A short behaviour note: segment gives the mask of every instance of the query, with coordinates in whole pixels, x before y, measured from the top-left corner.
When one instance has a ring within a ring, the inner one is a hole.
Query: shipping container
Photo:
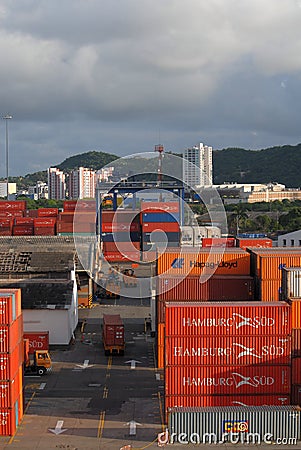
[[[208,335],[224,336],[228,335],[237,336],[266,335],[278,335],[283,336],[291,334],[291,308],[287,303],[283,302],[268,303],[260,302],[250,302],[248,303],[238,302],[234,304],[229,302],[212,303],[204,302],[200,304],[196,303],[175,303],[167,302],[165,306],[166,322],[166,335]]]
[[[58,208],[40,208],[37,210],[38,212],[37,216],[40,217],[57,217],[58,215]]]
[[[211,237],[207,235],[207,227],[199,226],[194,226],[193,229],[193,245],[196,247],[198,247],[202,245],[202,239],[204,238]]]
[[[252,274],[257,276],[263,280],[281,280],[282,276],[282,267],[301,267],[301,253],[300,249],[294,248],[272,247],[274,248],[263,249],[249,248],[248,251],[251,255],[251,268]]]
[[[125,347],[125,338],[124,325],[122,320],[119,314],[113,315],[103,314],[103,331],[102,335],[104,348],[107,355],[116,351],[119,354],[123,354]]]
[[[225,247],[229,248],[234,247],[236,243],[235,238],[203,238],[202,241],[202,246],[203,248],[212,247]]]
[[[200,248],[199,251],[191,250],[183,247],[180,252],[173,249],[169,249],[158,255],[157,270],[158,275],[162,274],[171,275],[198,275],[205,274],[209,276],[214,274],[219,275],[250,275],[250,254],[244,250],[238,249],[223,249],[223,251],[216,249],[209,250]]]
[[[35,218],[38,217],[38,210],[36,209],[32,209],[24,211],[24,216],[27,217]]]
[[[260,300],[264,302],[273,302],[281,300],[281,281],[279,280],[272,280],[268,279],[258,280],[256,276],[256,280],[259,290],[259,296],[258,294],[259,300]]]
[[[283,267],[282,270],[281,294],[283,300],[290,298],[301,298],[301,268],[291,268]]]
[[[142,241],[145,243],[158,243],[162,242],[163,243],[167,241],[168,242],[173,242],[175,246],[180,240],[180,233],[178,232],[172,232],[160,230],[156,230],[156,231],[144,233],[142,235]]]
[[[177,213],[170,213],[164,212],[158,213],[154,212],[151,212],[147,213],[141,213],[141,223],[149,222],[153,222],[157,223],[161,222],[165,223],[174,222],[179,222],[179,214]]]
[[[0,200],[0,210],[9,211],[16,211],[14,210],[21,211],[19,210],[24,211],[26,210],[26,202],[25,200],[13,201],[8,201]]]
[[[18,226],[13,226],[12,233],[13,236],[22,236],[33,235],[34,230],[32,226],[30,225],[16,225]]]
[[[250,301],[257,300],[255,297],[255,283],[254,278],[250,276],[230,275],[214,275],[208,280],[209,292],[209,301]]]
[[[301,299],[296,299],[289,302],[291,304],[292,316],[292,328],[295,329],[301,329]]]
[[[54,227],[35,227],[34,230],[34,235],[37,236],[54,236],[56,235],[56,231]]]
[[[0,353],[11,352],[17,345],[20,341],[23,336],[23,318],[21,314],[12,323],[8,325],[0,324]]]
[[[158,252],[149,250],[150,251],[143,251],[142,254],[142,261],[145,262],[151,262],[155,263],[157,258],[157,253]]]
[[[180,232],[180,228],[178,223],[176,222],[165,222],[167,223],[161,222],[143,222],[142,227],[142,232],[145,233],[150,233],[154,231],[162,231],[171,233],[175,233],[179,234]]]
[[[23,340],[17,344],[15,348],[10,351],[10,353],[0,353],[0,380],[13,380],[16,375],[18,371],[20,366],[23,365]]]
[[[259,248],[271,248],[273,244],[272,240],[268,238],[237,238],[237,246],[243,249],[252,248],[252,247]]]
[[[45,227],[49,227],[47,228],[54,227],[56,224],[56,218],[50,217],[37,217],[39,218],[34,218],[34,227],[36,228],[41,227],[39,228]]]
[[[16,210],[10,211],[0,210],[0,219],[11,219],[20,218],[24,217],[25,212],[23,211]]]
[[[11,408],[0,408],[0,436],[13,436],[16,432],[17,428],[21,422],[22,416],[20,417],[21,404],[24,404],[21,395],[20,397]]]
[[[10,325],[15,319],[21,315],[21,289],[10,289],[0,288],[0,324],[5,325]]]
[[[291,384],[291,367],[282,365],[250,366],[207,366],[165,366],[165,395],[214,395],[257,394],[290,394]]]
[[[301,355],[301,327],[298,329],[292,329],[292,356],[294,357],[298,356],[299,358]]]
[[[178,407],[185,408],[227,407],[256,406],[277,406],[291,405],[290,399],[290,395],[280,394],[260,395],[256,395],[203,395],[189,396],[185,395],[181,396],[177,396],[169,395],[165,397],[165,409]]]
[[[113,222],[115,223],[109,222],[102,222],[102,232],[106,233],[123,232],[129,232],[127,231],[134,232],[140,232],[140,225],[138,222],[126,223],[121,223]]]
[[[291,361],[291,338],[288,336],[267,336],[263,335],[238,337],[228,336],[180,336],[168,336],[166,333],[165,342],[165,362],[166,366],[223,366],[221,367],[240,365],[244,366],[249,365],[289,365]]]
[[[4,380],[0,381],[0,408],[9,408],[13,406],[20,396],[23,389],[23,365],[21,365],[18,370],[14,378],[8,381]]]
[[[14,225],[32,225],[33,227],[33,218],[29,217],[18,217],[14,219]]]
[[[301,357],[294,357],[296,358],[292,358],[292,384],[295,385],[301,385]]]
[[[205,229],[206,227],[207,238],[221,238],[221,231],[219,227],[215,226],[206,226]]]
[[[193,246],[194,237],[193,228],[192,226],[181,226],[181,245],[186,246],[184,245],[189,245]]]
[[[301,406],[301,385],[294,385],[292,386],[291,399],[291,403],[292,405],[296,405]]]
[[[154,212],[154,213],[158,212],[179,213],[179,201],[171,202],[154,202],[142,201],[141,204],[140,208],[142,212]]]
[[[157,295],[159,301],[192,301],[196,300],[201,301],[205,301],[209,300],[209,284],[207,281],[202,283],[199,276],[181,276],[177,275],[173,276],[166,276],[162,275],[157,277]]]
[[[126,254],[133,252],[140,249],[140,242],[103,242],[103,252],[120,252]]]
[[[117,252],[104,252],[103,254],[106,261],[111,262],[115,262],[134,261],[140,261],[140,251],[136,250],[138,251],[128,251],[125,253]]]
[[[277,438],[289,443],[292,438],[297,441],[301,440],[300,412],[296,407],[290,406],[260,406],[242,407],[191,408],[173,408],[169,411],[168,418],[168,428],[172,441],[169,440],[170,444],[185,440],[189,443],[201,443],[208,444],[209,441],[216,444],[230,440],[232,432],[232,439],[238,438],[249,443],[264,444],[268,442],[277,442]]]
[[[30,354],[34,353],[35,350],[48,350],[49,348],[49,331],[38,331],[34,332],[24,332],[24,336],[23,334],[24,339],[28,339],[29,343],[29,352]]]
[[[144,252],[152,251],[152,252],[156,251],[162,253],[165,249],[169,248],[173,248],[174,249],[176,245],[179,249],[180,247],[180,242],[168,241],[146,242],[143,242],[143,239],[141,245],[141,250]]]
[[[140,233],[138,232],[132,232],[128,231],[130,232],[120,232],[106,233],[102,233],[101,238],[102,242],[123,242],[128,244],[130,241],[135,242],[140,242]]]

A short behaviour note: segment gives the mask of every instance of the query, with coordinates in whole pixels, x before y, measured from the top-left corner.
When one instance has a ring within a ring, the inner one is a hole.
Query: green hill
[[[301,166],[301,144],[294,146],[287,145],[280,147],[274,147],[256,151],[237,148],[229,148],[213,152],[213,163],[214,183],[219,184],[230,181],[244,183],[265,183],[275,181],[284,184],[288,187],[301,187],[301,179],[299,170]]]

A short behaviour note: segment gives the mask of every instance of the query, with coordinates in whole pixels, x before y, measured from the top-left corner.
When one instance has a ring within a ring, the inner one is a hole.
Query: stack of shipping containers
[[[141,238],[141,251],[146,252],[145,256],[149,253],[153,253],[163,247],[180,247],[180,215],[179,202],[145,202],[141,202],[141,207],[140,218],[142,231]]]
[[[292,313],[292,390],[291,397],[293,405],[301,405],[301,267],[295,267],[293,268],[282,268],[282,274],[281,295],[283,300],[285,300],[291,305]]]
[[[1,362],[0,369],[0,435],[5,435],[10,436],[14,434],[23,417],[23,324],[21,308],[21,289],[0,289],[0,331],[1,335],[0,346],[0,358]]]
[[[251,274],[254,276],[256,288],[256,296],[258,300],[266,302],[275,301],[279,301],[281,292],[281,285],[282,273],[281,271],[283,267],[301,267],[301,254],[300,249],[294,248],[287,249],[285,248],[263,248],[259,249],[253,247],[248,249],[251,256]]]
[[[182,407],[232,406],[290,405],[291,384],[291,309],[287,303],[281,302],[266,304],[261,302],[231,303],[193,303],[166,303],[165,358],[165,408]]]
[[[116,211],[108,210],[103,210],[101,224],[102,222],[102,232],[103,252],[105,259],[109,262],[120,262],[129,260],[136,261],[140,261],[140,237],[141,235],[139,217],[139,210],[127,210],[117,209]]]
[[[20,235],[22,231],[22,227],[24,227],[24,235],[32,234],[32,227],[30,227],[31,234],[28,230],[27,224],[21,224],[23,223],[16,224],[15,219],[24,217],[26,209],[26,201],[0,201],[0,236]],[[16,227],[16,233],[13,232]]]

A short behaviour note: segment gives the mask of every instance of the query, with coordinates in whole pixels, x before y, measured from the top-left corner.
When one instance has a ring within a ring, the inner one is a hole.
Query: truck
[[[105,354],[107,356],[116,353],[119,355],[123,355],[125,350],[125,340],[124,325],[122,320],[119,314],[114,315],[104,314],[103,317],[103,324],[102,337]]]
[[[125,287],[137,287],[137,278],[133,269],[129,268],[128,269],[124,269],[122,273],[123,273],[123,282]]]
[[[29,339],[24,339],[24,375],[43,375],[47,372],[50,372],[52,368],[52,363],[50,355],[48,350],[36,350],[32,353],[29,352]]]

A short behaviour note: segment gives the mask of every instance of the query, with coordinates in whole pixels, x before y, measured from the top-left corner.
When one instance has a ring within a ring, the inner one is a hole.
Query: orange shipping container
[[[164,367],[164,346],[162,345],[158,345],[157,348],[157,368],[159,369],[163,369]]]
[[[16,320],[9,325],[4,325],[0,324],[0,353],[11,352],[17,345],[23,337],[23,318],[21,314]]]
[[[297,329],[292,329],[292,356],[295,357],[300,357],[301,355],[301,328]]]
[[[257,276],[263,280],[267,279],[274,280],[281,280],[282,275],[281,271],[282,267],[301,267],[301,250],[296,248],[287,248],[279,247],[277,248],[258,249],[254,248],[248,249],[251,255],[251,270],[252,274]]]
[[[8,408],[12,407],[20,396],[23,389],[23,366],[21,365],[16,375],[13,380],[5,381],[0,381],[0,408]]]
[[[0,380],[13,380],[17,373],[20,367],[23,363],[24,356],[23,347],[23,341],[20,341],[16,347],[9,353],[0,353]]]
[[[15,319],[21,315],[21,289],[0,289],[0,324],[4,324],[8,325],[12,323]]]
[[[299,300],[294,300],[291,302],[292,316],[292,328],[295,329],[301,329],[301,299],[297,299]]]
[[[275,280],[265,279],[260,281],[259,282],[259,300],[266,302],[270,302],[279,301],[281,300],[280,295],[281,280]]]
[[[165,324],[161,323],[158,324],[157,333],[158,333],[157,338],[157,365],[159,369],[165,368],[164,367],[164,363],[165,359],[164,350],[165,330]]]
[[[16,432],[17,428],[20,424],[22,420],[24,414],[23,403],[23,393],[21,392],[19,397],[13,406],[9,408],[0,408],[0,436],[13,436]]]
[[[297,357],[292,359],[292,384],[295,385],[301,385],[301,357]]]
[[[250,254],[244,250],[238,249],[225,249],[222,251],[219,249],[211,249],[211,251],[201,248],[199,252],[189,250],[188,248],[182,248],[182,250],[175,251],[175,249],[170,249],[159,255],[157,265],[157,269],[158,275],[162,274],[171,275],[198,275],[205,274],[210,276],[214,274],[223,275],[250,275]]]
[[[249,238],[251,239],[245,238],[238,238],[237,241],[237,246],[243,249],[255,247],[256,248],[271,248],[273,243],[272,239],[266,238]]]

